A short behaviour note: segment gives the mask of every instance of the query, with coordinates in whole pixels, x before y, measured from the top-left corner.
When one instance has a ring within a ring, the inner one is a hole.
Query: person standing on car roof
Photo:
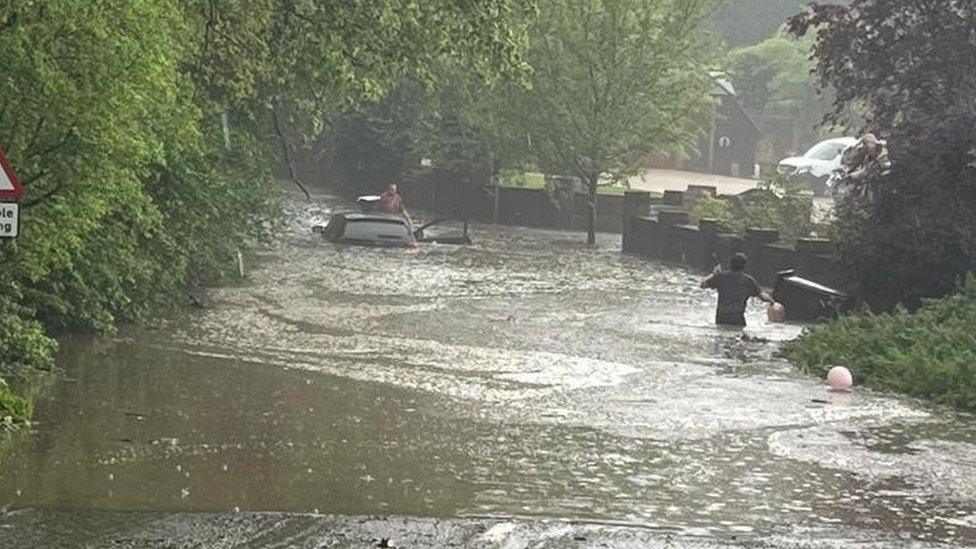
[[[413,223],[404,205],[403,199],[399,193],[395,182],[389,185],[387,189],[380,197],[375,207],[376,211],[383,213],[403,216],[411,226]]]
[[[731,259],[731,271],[722,271],[720,266],[716,266],[716,270],[699,285],[703,289],[717,289],[719,296],[715,323],[721,325],[744,327],[746,323],[744,314],[749,297],[757,297],[771,305],[777,305],[771,295],[761,288],[757,281],[750,275],[744,272],[749,257],[742,253],[735,253]]]

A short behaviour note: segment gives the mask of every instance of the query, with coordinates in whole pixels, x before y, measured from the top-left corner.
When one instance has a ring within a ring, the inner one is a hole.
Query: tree
[[[813,39],[797,39],[780,33],[757,44],[734,50],[730,56],[730,70],[737,94],[745,107],[756,113],[793,120],[794,140],[792,147],[796,150],[801,132],[809,132],[820,123],[830,107],[829,94],[819,94],[813,74],[815,63],[812,56]]]
[[[54,357],[53,340],[45,334],[55,329],[111,330],[117,322],[142,318],[152,304],[173,296],[189,281],[218,281],[237,250],[268,234],[278,219],[272,173],[282,137],[320,134],[337,111],[380,98],[405,73],[433,85],[430,67],[442,57],[458,59],[486,80],[525,70],[521,55],[524,39],[517,20],[522,8],[531,9],[530,0],[487,0],[467,3],[448,0],[367,0],[352,2],[293,0],[0,0],[0,51],[4,51],[4,70],[0,78],[0,140],[28,189],[22,206],[23,230],[18,241],[0,240],[0,369],[46,366]],[[220,126],[222,119],[229,121],[227,143]]]
[[[759,43],[774,35],[782,27],[789,17],[793,15],[808,2],[802,0],[722,0],[708,18],[709,27],[716,29],[731,47],[742,47]]]
[[[899,302],[915,308],[923,298],[941,295],[953,290],[962,276],[976,267],[976,168],[973,161],[976,142],[976,8],[970,0],[919,2],[904,0],[854,0],[850,6],[818,5],[790,20],[790,31],[797,36],[815,33],[816,73],[821,84],[837,90],[829,120],[850,123],[848,106],[855,105],[864,119],[864,126],[887,139],[894,168],[887,174],[876,174],[865,182],[864,199],[846,201],[839,211],[844,256],[864,297],[876,307],[889,308]]]
[[[594,243],[597,188],[602,178],[635,174],[650,151],[680,150],[694,143],[711,109],[709,77],[701,59],[705,47],[698,31],[708,0],[553,0],[544,6],[537,24],[530,31],[532,38],[528,59],[534,70],[527,90],[514,86],[499,101],[499,111],[508,125],[508,137],[527,147],[541,170],[547,173],[576,176],[586,184],[589,196],[588,243]]]
[[[280,145],[281,154],[292,178],[298,181],[292,162],[290,137],[306,144],[321,136],[328,124],[343,113],[383,99],[395,84],[409,78],[430,86],[435,80],[434,68],[445,58],[453,59],[485,81],[521,73],[527,69],[522,57],[526,38],[521,29],[521,18],[533,10],[534,0],[485,0],[460,2],[453,0],[372,0],[356,2],[325,2],[313,0],[208,0],[197,21],[203,40],[194,74],[215,101],[242,115],[236,119],[245,124],[254,123]]]

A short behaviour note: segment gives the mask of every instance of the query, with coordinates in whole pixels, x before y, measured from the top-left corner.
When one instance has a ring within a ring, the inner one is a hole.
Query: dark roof
[[[404,217],[399,215],[373,212],[341,212],[336,214],[341,216],[350,221],[361,221],[365,220],[372,221],[393,222],[403,224],[407,223]]]
[[[713,80],[715,85],[710,93],[714,97],[727,97],[750,124],[757,133],[761,134],[761,128],[749,113],[745,109],[739,100],[736,92],[733,86],[724,73],[720,71],[709,71],[709,75]]]

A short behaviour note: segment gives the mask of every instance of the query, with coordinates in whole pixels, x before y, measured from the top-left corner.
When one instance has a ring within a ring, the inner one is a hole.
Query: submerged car
[[[408,222],[402,216],[378,213],[335,213],[326,225],[313,227],[313,230],[323,235],[326,240],[336,243],[354,244],[389,247],[417,247],[418,243],[415,235]]]
[[[430,236],[425,235],[425,230],[446,220],[439,219],[415,228],[403,216],[374,212],[356,212],[352,213],[337,213],[332,216],[327,224],[313,227],[313,231],[322,234],[327,241],[335,243],[371,246],[417,248],[421,242],[430,242],[446,244],[470,244],[471,240],[467,235],[466,224],[463,234],[442,233]]]
[[[780,161],[777,170],[779,174],[784,175],[795,181],[799,181],[809,184],[814,192],[821,193],[826,192],[826,181],[836,169],[841,168],[841,161],[844,151],[858,142],[857,138],[849,137],[840,137],[826,140],[816,144],[801,156],[787,158]]]

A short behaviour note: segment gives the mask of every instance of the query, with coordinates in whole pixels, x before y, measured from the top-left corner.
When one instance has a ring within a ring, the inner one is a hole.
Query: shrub
[[[31,413],[31,408],[27,400],[12,393],[5,381],[0,377],[0,427],[4,427],[8,428],[24,421],[30,417]]]
[[[800,338],[783,346],[784,355],[805,370],[823,375],[832,365],[848,366],[859,384],[930,399],[938,403],[970,410],[976,409],[976,322],[976,277],[970,276],[958,292],[943,298],[928,300],[914,313],[901,308],[882,314],[866,313],[846,316],[830,323],[808,328]]]
[[[780,233],[782,239],[789,241],[810,235],[816,227],[811,220],[812,208],[812,198],[810,194],[798,189],[786,187],[782,180],[776,179],[760,184],[758,190],[744,194],[721,198],[703,195],[690,213],[694,223],[703,218],[716,219],[729,230],[742,234],[748,227],[776,228]]]
[[[44,328],[36,321],[24,320],[11,298],[18,297],[7,293],[6,297],[0,298],[0,428],[25,421],[30,417],[31,409],[29,401],[12,393],[9,387],[3,378],[3,374],[21,374],[23,369],[46,369],[52,365],[57,348],[56,342],[45,334]]]

